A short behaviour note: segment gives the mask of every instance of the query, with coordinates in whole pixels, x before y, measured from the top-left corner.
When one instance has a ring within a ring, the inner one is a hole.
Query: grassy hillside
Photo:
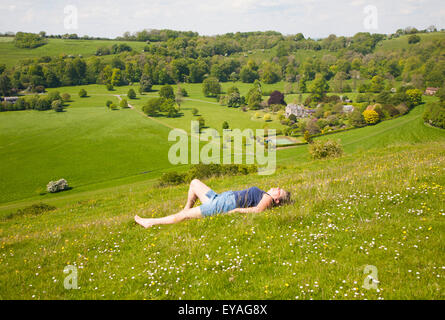
[[[165,170],[187,170],[186,166],[177,168],[168,162],[167,154],[170,144],[167,138],[172,126],[190,131],[191,110],[196,107],[204,118],[207,126],[221,130],[223,120],[228,121],[231,128],[262,128],[266,122],[261,118],[255,118],[255,111],[242,112],[239,108],[230,108],[217,104],[215,99],[203,97],[200,84],[188,84],[183,86],[189,93],[181,108],[182,117],[176,118],[158,117],[152,120],[135,110],[128,109],[114,111],[106,110],[105,100],[119,101],[114,95],[125,95],[130,87],[117,87],[115,91],[109,92],[103,86],[95,85],[84,86],[88,92],[89,98],[79,99],[77,94],[81,87],[69,87],[50,89],[71,93],[72,99],[66,111],[62,113],[30,111],[5,112],[0,114],[0,123],[3,129],[0,133],[0,157],[4,160],[0,170],[0,203],[19,201],[23,199],[34,200],[60,197],[53,194],[40,195],[50,180],[65,178],[73,189],[63,193],[63,197],[75,193],[111,187],[159,177]],[[444,135],[443,131],[424,126],[421,119],[424,106],[419,106],[407,115],[394,120],[386,121],[377,125],[330,136],[341,139],[347,153],[402,141],[424,142],[442,140]],[[277,163],[302,162],[309,160],[306,145],[278,151]],[[156,96],[158,92],[154,91],[129,102],[139,110],[150,96]],[[283,128],[274,115],[273,121],[266,124],[271,128]],[[249,85],[236,83],[243,95],[248,89]],[[234,83],[224,83],[225,90]],[[399,126],[404,126],[405,130],[399,130]],[[158,90],[160,86],[155,86],[153,90]]]
[[[19,299],[102,299],[127,298],[150,299],[408,299],[443,299],[445,268],[444,250],[445,216],[443,205],[445,198],[444,184],[445,144],[444,140],[420,144],[398,143],[390,146],[347,155],[340,159],[325,161],[311,161],[298,165],[291,164],[280,168],[276,175],[262,178],[256,175],[206,181],[217,192],[254,185],[266,189],[277,185],[293,191],[295,203],[258,214],[221,215],[212,218],[190,221],[178,225],[157,227],[147,230],[133,224],[132,219],[135,213],[145,216],[162,216],[179,210],[184,204],[187,186],[159,189],[135,185],[125,190],[110,190],[81,201],[72,201],[44,214],[18,216],[1,220],[0,299]],[[80,290],[64,290],[65,265],[77,265]],[[365,279],[364,268],[368,264],[378,269],[378,291],[362,287]]]
[[[59,113],[52,111],[23,111],[5,112],[0,114],[0,156],[4,162],[0,169],[0,203],[33,197],[42,198],[39,194],[45,191],[46,184],[51,180],[65,178],[73,188],[69,193],[95,189],[99,183],[102,187],[143,180],[160,176],[162,172],[174,167],[168,162],[168,151],[171,144],[168,140],[168,134],[173,127],[182,128],[190,132],[190,121],[197,118],[192,115],[191,110],[196,107],[206,121],[206,125],[221,131],[223,121],[228,121],[232,128],[244,128],[261,129],[266,122],[261,118],[254,118],[255,111],[244,112],[239,108],[230,108],[216,104],[215,99],[202,97],[201,84],[189,84],[185,86],[191,96],[185,100],[181,109],[182,117],[175,118],[158,117],[151,119],[137,111],[129,109],[112,111],[105,108],[105,101],[110,100],[118,104],[117,94],[124,98],[130,87],[117,87],[115,91],[109,92],[103,86],[95,85],[50,89],[50,91],[68,92],[73,98],[65,112]],[[158,96],[158,92],[154,91],[129,102],[140,110],[150,96]],[[269,128],[283,128],[274,115],[273,121],[267,123]],[[80,88],[86,88],[89,98],[79,98],[78,94]],[[247,84],[239,88],[247,92]],[[155,86],[153,90],[158,90],[160,86]],[[46,195],[43,198],[55,196]]]
[[[405,49],[409,48],[410,44],[408,43],[408,39],[410,35],[402,35],[400,37],[379,42],[376,47],[376,51],[382,51],[386,52],[391,51]],[[429,42],[440,39],[443,39],[445,35],[445,32],[435,32],[433,33],[420,33],[416,34],[421,38],[420,44],[428,43]]]
[[[76,56],[81,55],[85,57],[91,56],[95,54],[97,49],[101,47],[110,47],[114,44],[126,43],[139,53],[144,47],[146,42],[127,42],[111,40],[83,40],[61,39],[48,39],[48,43],[45,45],[34,49],[18,48],[13,43],[14,38],[10,37],[0,37],[0,51],[1,63],[6,65],[9,68],[17,64],[20,60],[45,56],[55,57],[63,54]]]

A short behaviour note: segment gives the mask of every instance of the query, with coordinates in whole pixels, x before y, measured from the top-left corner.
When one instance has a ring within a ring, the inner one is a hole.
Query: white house
[[[301,118],[310,117],[308,116],[315,112],[315,110],[306,109],[303,105],[289,104],[288,104],[285,109],[285,114],[286,118],[289,118],[290,115],[293,114],[298,118]]]
[[[350,105],[344,105],[343,107],[343,111],[347,113],[355,111],[354,110],[354,106]]]

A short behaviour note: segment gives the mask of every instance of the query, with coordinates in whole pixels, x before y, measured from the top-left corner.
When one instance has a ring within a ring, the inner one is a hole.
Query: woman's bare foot
[[[153,224],[151,223],[151,219],[146,219],[142,218],[137,215],[136,215],[134,219],[135,219],[136,223],[137,223],[144,227],[144,228],[148,228],[152,226]]]

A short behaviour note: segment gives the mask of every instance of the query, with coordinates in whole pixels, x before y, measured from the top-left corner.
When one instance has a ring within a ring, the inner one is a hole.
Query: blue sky
[[[313,38],[323,37],[333,34],[349,36],[362,31],[381,33],[391,33],[400,28],[411,26],[423,29],[434,24],[438,29],[445,28],[445,0],[376,0],[372,1],[362,0],[210,0],[203,1],[191,0],[131,0],[121,1],[99,0],[73,0],[69,1],[51,0],[0,0],[0,32],[13,31],[39,32],[43,30],[50,34],[76,33],[82,35],[113,37],[120,36],[126,31],[134,32],[144,29],[158,29],[191,30],[206,35],[210,35],[241,31],[273,30],[288,34],[302,33]],[[64,8],[69,5],[76,6],[78,14],[78,29],[65,29],[64,24],[65,17]],[[367,15],[364,11],[366,6],[373,6],[377,11],[377,29],[366,29],[364,23]]]

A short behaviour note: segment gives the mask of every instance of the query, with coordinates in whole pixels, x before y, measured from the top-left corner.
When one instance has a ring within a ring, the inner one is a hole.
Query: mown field
[[[63,54],[76,56],[81,55],[87,57],[95,55],[97,49],[101,47],[110,47],[114,44],[126,43],[137,52],[141,52],[146,43],[133,41],[129,42],[112,40],[84,40],[62,39],[49,39],[47,44],[34,49],[22,48],[16,47],[13,42],[14,38],[12,37],[0,37],[0,51],[1,63],[6,65],[9,68],[14,66],[21,60],[45,56],[56,57]],[[115,55],[111,55],[106,57],[106,59]]]

